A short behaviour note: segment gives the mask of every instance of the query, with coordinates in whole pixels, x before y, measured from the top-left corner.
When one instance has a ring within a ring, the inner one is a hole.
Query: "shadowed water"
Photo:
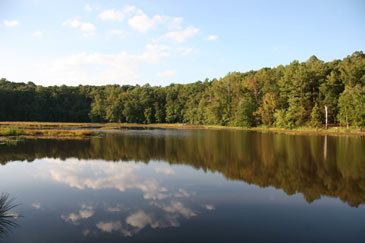
[[[263,242],[272,241],[321,242],[363,242],[365,238],[365,138],[353,136],[326,136],[292,135],[238,131],[202,130],[128,130],[107,132],[103,137],[77,141],[47,140],[30,140],[0,147],[0,191],[5,191],[16,197],[20,204],[21,215],[25,216],[17,221],[22,226],[6,238],[8,242],[161,242],[165,241],[184,242],[212,242],[233,241]]]

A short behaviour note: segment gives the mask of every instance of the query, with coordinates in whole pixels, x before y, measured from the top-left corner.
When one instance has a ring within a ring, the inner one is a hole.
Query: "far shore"
[[[339,135],[350,135],[365,136],[365,129],[353,128],[347,129],[343,127],[332,127],[328,129],[322,128],[317,128],[303,127],[291,129],[278,128],[258,127],[248,128],[227,126],[209,125],[194,125],[177,123],[171,124],[164,123],[156,124],[115,123],[78,123],[56,122],[0,122],[0,137],[8,137],[21,136],[27,138],[51,138],[64,139],[87,138],[99,135],[98,131],[131,128],[143,128],[188,129],[209,129],[240,130],[266,132],[297,134]]]

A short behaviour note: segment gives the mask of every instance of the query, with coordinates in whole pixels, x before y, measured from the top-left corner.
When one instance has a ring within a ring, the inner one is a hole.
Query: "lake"
[[[89,140],[27,140],[17,143],[0,145],[0,192],[6,192],[19,204],[14,210],[22,215],[16,221],[19,226],[0,239],[6,242],[63,242],[308,242],[365,242],[365,138],[357,136],[298,135],[228,130],[127,129],[123,130],[106,131],[102,137],[93,137]]]

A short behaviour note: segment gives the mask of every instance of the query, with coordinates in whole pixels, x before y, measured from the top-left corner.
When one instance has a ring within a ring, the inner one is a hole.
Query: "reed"
[[[17,224],[14,220],[20,216],[16,214],[11,212],[14,208],[18,206],[18,205],[14,203],[14,199],[9,197],[9,194],[3,192],[0,196],[0,238],[4,235],[5,235],[12,230],[11,229],[17,226]]]

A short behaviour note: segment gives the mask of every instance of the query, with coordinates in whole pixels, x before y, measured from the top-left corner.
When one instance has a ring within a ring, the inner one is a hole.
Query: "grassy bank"
[[[318,134],[327,135],[325,134],[332,135],[356,135],[365,136],[365,130],[363,130],[359,128],[352,128],[348,129],[343,127],[334,127],[326,129],[324,128],[299,127],[298,128],[288,129],[283,128],[267,127],[257,127],[249,128],[235,127],[223,126],[209,125],[205,125],[202,127],[209,129],[227,129],[246,130],[250,131],[271,132],[281,133],[302,134]]]
[[[78,137],[87,137],[94,136],[98,134],[97,130],[107,130],[129,128],[162,128],[185,129],[217,129],[240,130],[267,132],[292,133],[293,134],[315,134],[346,135],[356,135],[365,136],[365,129],[353,128],[348,129],[341,127],[333,127],[328,129],[320,128],[301,127],[292,129],[276,128],[260,127],[248,128],[224,126],[212,125],[193,125],[176,123],[172,124],[163,123],[161,124],[145,124],[123,123],[68,123],[36,122],[0,122],[0,136],[21,136],[44,137],[50,137],[65,138],[69,137],[73,138]]]
[[[72,139],[81,139],[86,138],[97,135],[98,133],[89,130],[69,129],[50,129],[46,126],[42,126],[42,124],[37,124],[36,128],[33,127],[34,123],[24,125],[20,127],[18,123],[12,123],[8,124],[0,124],[0,137],[7,138],[15,137],[36,138],[49,138]]]
[[[96,129],[103,130],[118,129],[136,127],[141,128],[145,127],[156,128],[170,128],[193,129],[202,129],[206,127],[199,125],[187,125],[178,123],[170,124],[165,123],[155,124],[147,124],[125,123],[75,123],[43,122],[0,122],[0,130],[5,129],[11,127],[16,127],[17,129],[30,130],[54,130],[58,129],[63,130],[87,130]]]

